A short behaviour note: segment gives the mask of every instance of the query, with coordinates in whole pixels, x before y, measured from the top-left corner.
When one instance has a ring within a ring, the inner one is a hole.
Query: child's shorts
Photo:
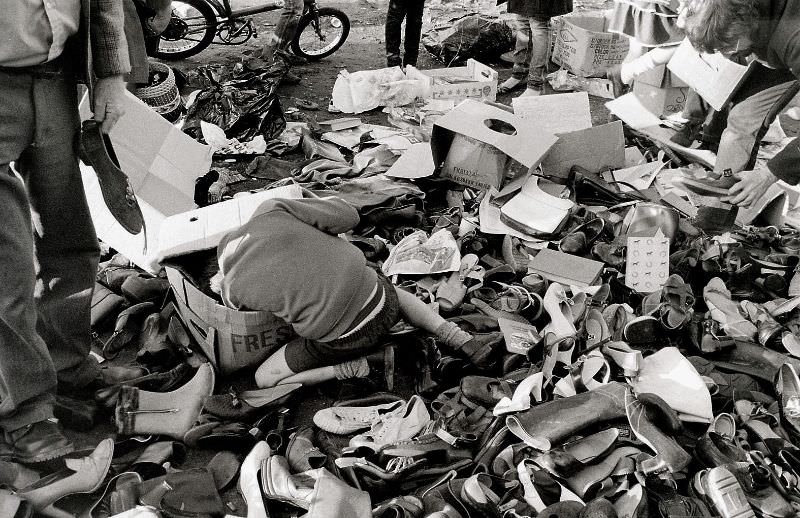
[[[364,356],[374,351],[381,342],[381,340],[398,321],[400,317],[400,311],[399,302],[393,284],[381,272],[377,270],[378,288],[383,291],[384,300],[382,308],[368,321],[356,330],[340,338],[327,342],[322,342],[301,338],[291,341],[286,347],[286,360],[289,367],[293,372],[297,373],[320,367],[338,364]]]

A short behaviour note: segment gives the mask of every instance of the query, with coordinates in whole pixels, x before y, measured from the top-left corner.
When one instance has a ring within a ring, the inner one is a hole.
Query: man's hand
[[[739,181],[730,188],[727,197],[722,198],[723,202],[747,208],[754,206],[756,202],[762,198],[771,185],[777,182],[778,178],[771,173],[768,169],[757,169],[750,171],[744,171],[734,174]]]
[[[94,119],[101,124],[101,131],[107,134],[124,113],[123,102],[123,97],[125,93],[125,85],[122,76],[111,76],[103,78],[97,80],[94,89]]]

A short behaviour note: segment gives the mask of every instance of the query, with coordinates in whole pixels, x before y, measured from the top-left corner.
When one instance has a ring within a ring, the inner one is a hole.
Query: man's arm
[[[108,133],[124,111],[122,107],[122,98],[125,92],[125,87],[122,76],[131,71],[126,38],[124,32],[124,14],[121,0],[91,0],[91,12],[90,34],[93,69],[98,79],[94,89],[94,119],[102,123],[102,131]]]
[[[800,137],[793,140],[779,153],[767,163],[770,170],[778,179],[782,180],[791,185],[797,185],[800,181]]]

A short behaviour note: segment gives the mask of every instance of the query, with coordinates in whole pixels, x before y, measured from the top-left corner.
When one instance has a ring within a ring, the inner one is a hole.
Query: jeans
[[[284,7],[280,14],[278,22],[275,30],[276,48],[282,50],[288,49],[297,29],[299,21],[303,13],[304,5],[304,0],[286,0]]]
[[[419,51],[419,46],[421,37],[424,0],[390,0],[385,27],[385,38],[387,62],[387,66],[411,65],[416,67]],[[402,63],[400,56],[401,28],[404,17],[406,22],[404,44],[404,53]]]
[[[750,169],[754,166],[755,150],[761,138],[759,133],[770,111],[794,82],[796,78],[787,70],[774,70],[758,65],[734,97],[727,119],[727,126],[721,135],[717,158],[714,170],[719,174],[730,168],[734,173]]]
[[[528,81],[528,88],[541,89],[544,81],[544,74],[547,63],[549,44],[549,18],[543,18],[529,17],[515,14],[516,41],[513,53],[514,61],[512,75],[515,79]]]
[[[90,356],[90,304],[99,255],[99,248],[84,192],[76,154],[79,132],[76,86],[60,76],[45,78],[22,72],[0,72],[0,228],[0,383],[0,428],[11,430],[52,417],[53,397],[57,382],[73,387],[82,387],[97,377],[100,367]],[[9,162],[15,162],[16,176]]]

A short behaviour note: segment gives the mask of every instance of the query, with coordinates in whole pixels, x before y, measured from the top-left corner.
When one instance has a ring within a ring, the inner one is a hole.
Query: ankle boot
[[[121,388],[115,413],[115,420],[119,434],[124,435],[151,435],[158,434],[165,435],[181,440],[199,416],[204,399],[213,393],[215,377],[214,371],[210,364],[206,363],[201,366],[193,378],[182,387],[171,392],[161,393],[144,391],[138,388],[125,386]]]
[[[506,417],[506,424],[513,433],[531,447],[541,451],[549,451],[552,446],[592,425],[626,417],[625,395],[628,390],[627,385],[617,382],[612,382],[595,390],[570,397],[559,399],[533,407],[527,411]]]

